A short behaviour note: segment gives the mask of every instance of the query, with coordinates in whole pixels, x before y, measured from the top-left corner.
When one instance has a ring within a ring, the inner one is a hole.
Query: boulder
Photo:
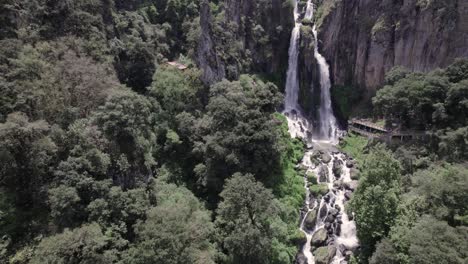
[[[329,247],[326,246],[317,248],[313,253],[315,257],[315,263],[318,264],[329,264],[335,255],[336,253],[336,248],[332,245],[328,246]]]
[[[317,211],[315,210],[313,210],[308,213],[304,222],[304,226],[309,230],[313,230],[315,226],[317,218]]]
[[[333,182],[333,188],[337,189],[341,189],[343,186],[343,181],[341,180],[337,180]]]
[[[351,168],[350,171],[350,176],[352,180],[358,180],[359,178],[360,171],[359,170],[355,168]]]
[[[327,166],[325,165],[321,165],[319,168],[318,173],[318,177],[320,182],[328,182],[329,175],[329,171]]]
[[[328,212],[328,209],[326,204],[325,204],[320,208],[319,213],[320,220],[321,219],[325,218]]]
[[[346,200],[350,200],[352,196],[352,192],[350,191],[346,191],[344,195]]]
[[[296,255],[295,264],[305,264],[309,263],[307,261],[307,257],[301,252],[300,252]]]
[[[326,153],[323,153],[321,156],[321,158],[322,162],[326,164],[330,162],[332,158],[330,154]]]
[[[290,241],[299,247],[303,246],[307,241],[307,237],[306,237],[305,233],[298,229],[297,230],[294,236],[292,236]]]
[[[339,212],[340,211],[335,208],[333,208],[329,210],[329,214],[334,216],[335,218],[338,214]]]
[[[317,178],[316,176],[312,171],[308,171],[306,174],[307,179],[308,183],[313,184],[317,184],[318,180],[317,182]]]
[[[329,192],[328,185],[326,184],[318,184],[314,185],[309,185],[309,189],[312,196],[317,197],[321,197],[325,195]]]
[[[310,155],[310,159],[311,163],[317,166],[321,163],[320,162],[319,158],[321,157],[321,153],[317,152],[319,151],[315,151],[311,154],[313,155]]]
[[[338,159],[334,159],[333,163],[333,167],[332,169],[333,173],[336,178],[340,178],[342,173],[343,163],[343,161]]]
[[[346,166],[349,168],[353,168],[355,165],[355,161],[353,160],[347,160],[346,162]]]
[[[352,191],[356,190],[356,189],[358,185],[358,181],[354,180],[350,182],[346,182],[344,185],[344,187],[348,190]]]
[[[319,247],[325,245],[326,242],[328,237],[327,230],[323,228],[321,228],[314,233],[311,240],[311,245],[315,247]]]

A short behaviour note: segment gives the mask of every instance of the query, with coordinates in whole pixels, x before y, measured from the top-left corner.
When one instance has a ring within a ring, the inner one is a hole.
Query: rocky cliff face
[[[291,30],[294,24],[293,13],[293,8],[287,0],[225,0],[221,2],[216,10],[210,10],[210,6],[206,0],[201,4],[201,36],[196,61],[204,72],[203,79],[205,83],[210,84],[223,78],[236,79],[241,73],[252,72],[284,75],[287,67],[289,38]]]
[[[320,80],[318,76],[320,75],[319,68],[316,60],[314,56],[315,41],[312,30],[312,25],[306,24],[301,27],[299,47],[299,63],[298,67],[299,71],[298,76],[300,85],[299,96],[299,104],[304,112],[312,122],[318,119],[318,110],[320,106]]]
[[[468,57],[468,1],[464,0],[384,0],[380,1],[370,0],[322,0],[317,15],[317,21],[319,28],[320,49],[330,64],[334,85],[364,87],[367,91],[367,96],[371,96],[379,86],[383,84],[385,73],[395,66],[402,66],[410,70],[426,72],[439,67],[448,66],[456,57]]]

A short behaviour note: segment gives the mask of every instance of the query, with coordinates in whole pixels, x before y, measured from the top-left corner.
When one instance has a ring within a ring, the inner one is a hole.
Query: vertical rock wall
[[[289,39],[291,30],[294,25],[293,7],[289,5],[287,0],[273,0],[269,1],[259,0],[225,0],[220,3],[220,9],[217,14],[213,15],[207,0],[203,0],[200,21],[202,31],[196,61],[204,72],[203,79],[205,83],[210,84],[223,78],[236,79],[241,73],[262,73],[276,75],[283,78],[287,69]],[[215,63],[213,58],[220,60]]]
[[[371,96],[383,84],[385,73],[395,66],[402,66],[410,70],[426,72],[441,67],[445,67],[459,57],[468,57],[468,1],[464,0],[384,0],[380,1],[370,0],[322,0],[320,4],[319,31],[320,47],[324,55],[330,62],[334,85],[343,85],[363,87],[367,89],[367,96]]]

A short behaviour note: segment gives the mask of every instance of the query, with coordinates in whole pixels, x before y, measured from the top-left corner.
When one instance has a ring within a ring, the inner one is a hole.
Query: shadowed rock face
[[[293,7],[286,4],[286,0],[273,0],[269,1],[257,0],[223,0],[221,7],[224,12],[224,20],[215,22],[207,0],[203,0],[200,13],[201,35],[196,60],[200,68],[204,71],[203,80],[206,84],[211,84],[225,77],[229,79],[237,79],[240,74],[248,72],[274,74],[281,76],[285,75],[287,68],[289,40],[291,31],[294,25]],[[223,32],[228,33],[230,39],[226,42],[225,36],[221,36],[213,30],[213,25],[219,22]],[[232,53],[233,46],[237,53]]]
[[[468,57],[468,1],[464,0],[425,1],[411,0],[353,0],[349,1],[323,0],[321,4],[329,7],[322,18],[322,23],[319,30],[320,49],[329,62],[331,67],[333,81],[335,85],[347,85],[363,87],[367,89],[367,96],[373,95],[376,89],[383,84],[385,73],[395,66],[402,66],[410,70],[426,72],[440,67],[444,67],[452,63],[456,57]]]

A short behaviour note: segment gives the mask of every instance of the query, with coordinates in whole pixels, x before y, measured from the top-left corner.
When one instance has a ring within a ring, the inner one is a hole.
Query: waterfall
[[[295,25],[291,33],[290,44],[288,54],[288,67],[285,91],[286,93],[284,107],[285,105],[284,114],[289,117],[289,130],[293,137],[300,137],[311,140],[313,138],[327,141],[336,142],[337,138],[337,130],[336,119],[333,114],[330,91],[331,85],[329,67],[325,59],[320,53],[318,48],[317,33],[315,24],[313,28],[313,34],[316,41],[314,52],[314,56],[319,67],[320,77],[320,98],[319,119],[317,123],[319,127],[314,130],[319,132],[315,135],[312,135],[312,128],[308,120],[302,112],[298,103],[299,88],[298,69],[299,47],[301,23],[300,18],[300,12],[297,0],[294,3],[294,13]],[[312,20],[314,15],[314,7],[312,0],[308,0],[306,6],[304,19]]]
[[[292,137],[298,137],[310,140],[311,138],[311,126],[307,119],[303,115],[298,103],[299,86],[298,71],[299,44],[301,23],[299,18],[300,14],[297,1],[298,0],[294,0],[294,13],[295,25],[291,33],[290,45],[289,50],[288,67],[285,90],[286,94],[285,99],[285,109],[283,113],[288,117],[288,123],[289,131]]]
[[[317,35],[316,24],[313,27],[313,34],[316,41],[314,49],[314,56],[319,66],[320,77],[321,93],[319,113],[319,119],[320,133],[318,138],[327,140],[329,139],[333,140],[336,139],[337,128],[336,127],[336,120],[333,114],[333,111],[331,103],[331,96],[330,92],[331,84],[330,77],[329,66],[324,57],[320,54],[318,45],[319,43]]]
[[[306,175],[304,175],[304,187],[306,191],[306,197],[300,223],[300,230],[306,235],[306,242],[296,260],[297,264],[315,264],[315,258],[312,252],[314,248],[311,243],[315,235],[326,230],[327,238],[320,246],[326,246],[329,253],[328,263],[339,264],[347,263],[351,254],[358,246],[355,223],[346,213],[344,205],[352,190],[348,186],[353,182],[350,177],[350,170],[346,165],[347,157],[333,148],[337,140],[337,127],[331,104],[330,90],[331,86],[329,68],[325,58],[319,53],[316,26],[313,27],[313,34],[316,41],[314,52],[314,57],[319,67],[321,92],[318,124],[319,128],[314,131],[319,131],[317,135],[312,135],[313,130],[308,119],[304,115],[298,103],[299,90],[298,65],[301,22],[301,13],[298,6],[298,0],[294,0],[294,13],[295,25],[291,33],[287,76],[285,89],[286,93],[284,113],[288,120],[288,126],[291,136],[304,139],[308,145],[308,150],[305,154],[300,166],[306,169]],[[316,175],[319,184],[324,184],[328,189],[328,193],[319,199],[311,194],[307,173],[312,173]],[[312,20],[314,15],[314,7],[312,1],[308,0],[303,18]],[[316,159],[317,151],[323,155],[330,155],[331,161],[322,157],[317,160],[318,164],[312,162],[312,159]],[[334,170],[335,163],[341,164],[341,174],[336,176]],[[316,216],[311,227],[309,216],[312,212]]]

